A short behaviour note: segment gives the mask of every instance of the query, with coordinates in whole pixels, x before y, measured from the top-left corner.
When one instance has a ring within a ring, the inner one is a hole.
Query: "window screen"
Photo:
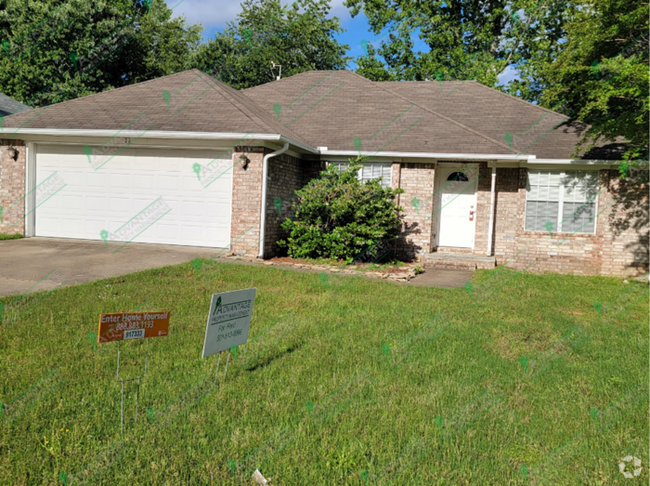
[[[385,188],[391,187],[392,168],[392,164],[388,163],[366,163],[359,172],[358,177],[360,181],[365,182],[378,178],[381,178],[380,184]],[[332,164],[340,171],[344,171],[348,168],[349,164],[344,162],[333,162]]]

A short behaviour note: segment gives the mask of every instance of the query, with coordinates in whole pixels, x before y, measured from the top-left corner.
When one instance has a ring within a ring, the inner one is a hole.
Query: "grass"
[[[12,234],[0,233],[0,240],[5,240],[20,239],[24,237],[22,234]]]
[[[325,290],[317,274],[257,266],[231,265],[205,287],[189,263],[56,290],[0,333],[0,400],[9,404],[56,366],[67,380],[11,424],[0,424],[0,484],[60,484],[59,473],[75,474],[120,438],[120,385],[115,381],[116,344],[101,344],[95,352],[87,334],[97,331],[99,313],[172,309],[169,337],[151,339],[147,375],[141,384],[139,422],[133,425],[135,390],[133,381],[125,386],[126,437],[138,445],[93,482],[100,485],[236,484],[227,465],[229,460],[241,461],[285,427],[291,427],[294,441],[259,467],[273,485],[362,485],[361,470],[375,474],[415,440],[423,437],[432,449],[390,482],[397,485],[526,485],[520,466],[534,467],[580,431],[590,446],[551,475],[550,484],[627,484],[617,465],[627,454],[641,458],[644,468],[637,483],[648,484],[648,401],[644,401],[605,432],[600,432],[588,412],[593,407],[603,410],[646,376],[648,368],[648,306],[646,298],[608,327],[599,318],[592,303],[609,302],[628,287],[616,278],[520,274],[484,303],[475,307],[465,289],[410,287],[357,277],[335,294]],[[254,287],[258,288],[249,336],[255,337],[291,310],[302,324],[263,353],[259,362],[244,369],[231,361],[225,382],[221,359],[220,385],[162,431],[154,431],[144,410],[161,410],[204,376],[213,377],[217,356],[200,359],[211,293]],[[591,337],[534,380],[527,378],[519,361],[522,356],[534,358],[580,323]],[[442,311],[452,324],[393,369],[381,349],[385,343],[398,343]],[[493,383],[506,397],[450,438],[442,438],[435,417],[452,418]],[[366,368],[375,381],[319,425],[311,420],[305,403],[322,404],[325,398]],[[127,379],[142,374],[146,342],[123,342],[120,375]],[[489,276],[484,270],[472,278],[475,285]],[[8,305],[15,296],[0,299]]]

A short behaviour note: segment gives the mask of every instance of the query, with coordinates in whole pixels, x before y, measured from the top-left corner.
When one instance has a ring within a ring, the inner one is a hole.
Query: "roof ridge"
[[[312,70],[304,71],[294,75],[288,76],[279,80],[273,80],[266,83],[239,90],[241,92],[245,92],[250,90],[254,90],[258,88],[267,87],[271,84],[276,83],[281,83],[285,81],[299,77],[309,73],[316,73],[339,72],[348,71],[346,70],[322,70],[310,69]]]
[[[199,76],[203,82],[207,83],[210,89],[215,91],[225,98],[239,111],[248,118],[259,128],[263,130],[268,130],[275,131],[271,126],[262,126],[257,120],[263,121],[257,114],[253,113],[246,107],[242,103],[237,101],[228,90],[223,88],[223,87],[231,89],[239,94],[239,91],[218,80],[210,75],[206,73],[201,72],[201,76]],[[204,79],[204,75],[215,81],[211,84],[208,80]],[[218,91],[217,87],[218,86],[223,89],[219,90]],[[247,108],[245,112],[243,108]],[[256,107],[258,105],[254,103]]]
[[[273,117],[267,113],[265,109],[259,105],[242,90],[237,90],[206,73],[201,73],[205,76],[215,81],[212,85],[204,79],[210,86],[213,89],[223,96],[244,115],[259,127],[266,131],[277,133],[282,136],[286,133],[292,139],[310,146],[310,144],[299,134],[288,128],[283,126],[279,129],[274,124]],[[249,103],[259,111],[254,111],[244,103]],[[218,85],[221,89],[221,91],[216,90]],[[243,96],[244,100],[236,98]]]
[[[509,146],[469,127],[438,112],[434,110],[421,106],[408,98],[397,93],[387,88],[380,87],[381,89],[397,96],[419,107],[424,110],[428,111],[439,117],[452,123],[462,128],[467,131],[479,136],[484,139],[490,141],[490,142],[508,150],[511,150]],[[361,77],[367,81],[376,84],[379,82],[373,82],[365,78]]]

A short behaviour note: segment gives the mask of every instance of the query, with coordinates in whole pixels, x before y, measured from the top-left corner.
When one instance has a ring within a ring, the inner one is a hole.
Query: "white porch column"
[[[490,207],[489,220],[488,235],[487,256],[492,256],[492,252],[493,250],[492,246],[494,227],[494,220],[495,198],[496,172],[496,161],[492,164],[491,181],[491,192]]]

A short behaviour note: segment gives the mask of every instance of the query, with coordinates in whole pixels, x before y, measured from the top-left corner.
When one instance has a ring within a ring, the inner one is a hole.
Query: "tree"
[[[357,66],[356,72],[360,75],[372,81],[391,81],[395,80],[395,76],[388,71],[385,66],[376,56],[376,51],[372,43],[364,43],[363,47],[366,52],[364,56],[358,58],[356,62]]]
[[[549,84],[542,97],[542,104],[550,108],[563,102],[571,106],[575,112],[572,116],[590,125],[589,129],[584,135],[578,149],[589,149],[598,139],[613,140],[622,136],[631,144],[625,155],[626,159],[647,158],[648,150],[649,99],[648,86],[649,81],[648,58],[648,4],[618,0],[593,0],[578,12],[573,20],[567,24],[565,47],[554,62],[548,66],[545,76]],[[627,170],[624,163],[622,171]]]
[[[574,8],[568,3],[560,0],[529,0],[468,2],[461,0],[435,0],[424,2],[417,0],[346,0],[345,5],[350,8],[353,17],[363,10],[374,33],[379,34],[386,26],[392,30],[386,41],[378,50],[393,78],[407,80],[428,80],[474,79],[493,88],[500,73],[509,65],[521,67],[523,81],[513,86],[513,91],[529,101],[538,100],[543,87],[536,83],[537,73],[547,65],[561,48],[565,19],[573,15]],[[424,42],[429,51],[414,51],[414,33]]]
[[[375,256],[380,242],[391,243],[400,235],[401,223],[398,212],[403,210],[395,202],[396,196],[404,191],[400,189],[382,188],[378,178],[364,183],[358,180],[358,172],[362,165],[364,158],[350,159],[350,166],[342,173],[334,166],[330,166],[301,190],[297,191],[293,205],[294,217],[285,220],[282,224],[282,228],[289,233],[287,239],[278,242],[279,246],[288,248],[290,256],[296,258],[325,258],[342,259],[349,263],[362,252],[366,251],[369,256]]]
[[[338,17],[328,18],[329,0],[299,0],[283,8],[279,0],[245,0],[242,4],[242,11],[234,22],[229,22],[223,33],[219,33],[201,48],[194,62],[195,66],[237,89],[242,89],[270,82],[280,73],[278,69],[272,70],[272,62],[282,66],[282,76],[286,77],[310,70],[331,70],[344,69],[351,58],[343,56],[350,46],[338,44],[333,35],[342,32]]]
[[[88,2],[83,0],[62,1],[6,0],[5,8],[0,11],[0,91],[34,107],[43,106],[169,74],[187,68],[190,56],[198,49],[201,26],[188,26],[183,18],[171,20],[171,13],[163,0],[125,0]]]

